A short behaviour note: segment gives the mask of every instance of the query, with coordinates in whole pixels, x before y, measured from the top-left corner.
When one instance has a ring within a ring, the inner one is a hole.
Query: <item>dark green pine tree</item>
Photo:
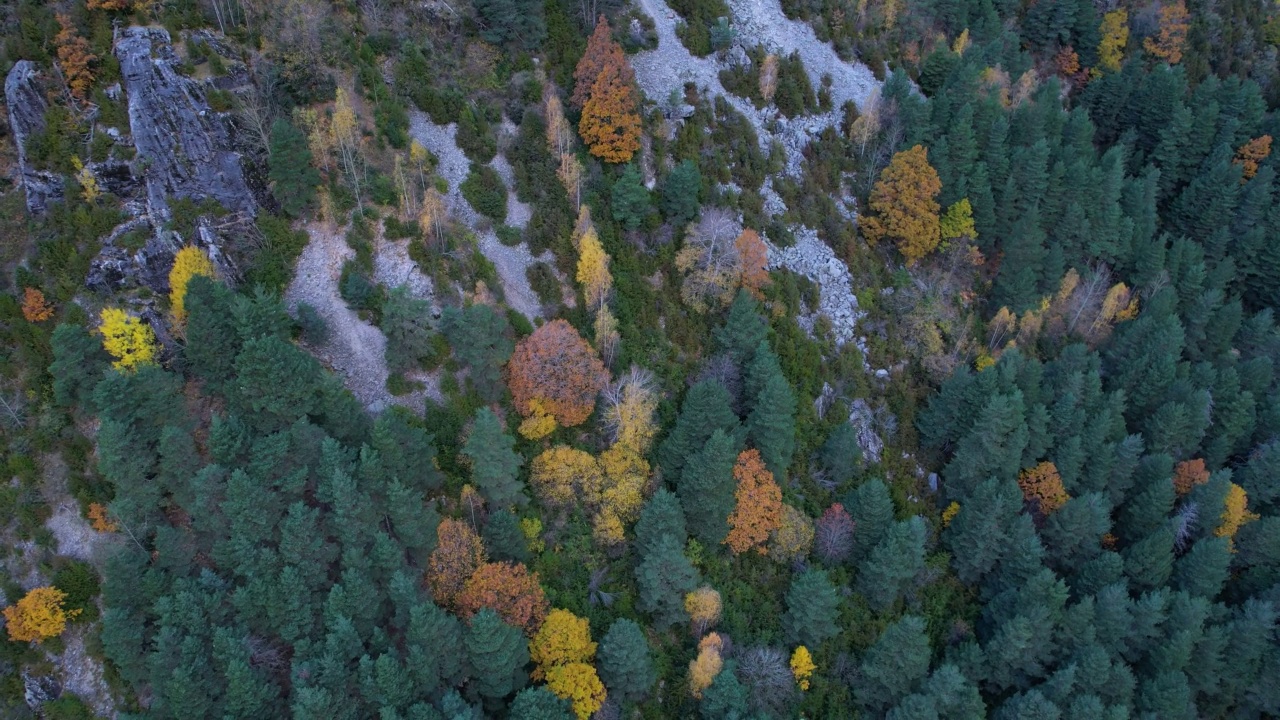
[[[656,682],[657,676],[650,650],[642,628],[630,619],[623,618],[615,621],[599,644],[598,659],[599,674],[607,689],[609,696],[623,702],[638,702],[649,694]]]
[[[568,700],[562,699],[544,687],[528,687],[518,693],[511,704],[508,716],[511,720],[573,720],[574,716],[571,704]]]
[[[1026,692],[1017,694],[1004,701],[993,716],[998,720],[1044,720],[1061,717],[1061,709],[1044,695],[1039,689],[1033,689]]]
[[[652,616],[654,626],[661,629],[688,621],[688,615],[684,608],[683,600],[685,595],[697,587],[700,581],[700,575],[683,553],[683,548],[675,538],[668,536],[660,539],[635,570],[639,594],[638,608]]]
[[[528,644],[520,630],[504,623],[493,609],[484,608],[474,616],[465,632],[464,642],[468,671],[476,691],[483,697],[497,700],[505,697],[526,685],[527,677],[524,668],[529,661]],[[439,652],[440,646],[433,650]]]
[[[839,600],[835,587],[826,570],[811,568],[793,578],[786,597],[787,610],[782,619],[784,631],[794,644],[801,644],[813,649],[840,632],[837,624]]]
[[[1007,534],[1005,529],[1022,509],[1022,494],[1012,481],[990,478],[978,486],[975,492],[961,503],[959,511],[943,533],[943,540],[952,551],[952,566],[961,581],[968,584],[978,583],[995,568],[1006,548]]]
[[[300,418],[317,411],[319,403],[319,391],[323,373],[318,361],[292,343],[273,336],[266,336],[248,340],[235,360],[235,398],[237,406],[244,410],[244,417],[253,419],[254,426],[263,431],[275,431],[287,427]]]
[[[777,479],[782,480],[785,476],[795,448],[795,421],[796,401],[791,386],[780,373],[768,379],[759,395],[755,397],[754,407],[749,415],[746,423],[749,440],[760,452],[765,464]]]
[[[706,445],[707,441],[717,429],[736,435],[740,431],[737,417],[733,411],[729,394],[722,384],[712,379],[695,384],[686,394],[676,423],[658,450],[658,462],[667,478],[679,478],[686,462]]]
[[[937,667],[920,686],[920,691],[930,698],[941,717],[962,718],[971,718],[975,719],[985,717],[985,705],[978,687],[961,672],[957,666],[948,663]]]
[[[1012,222],[1003,245],[1004,254],[992,293],[992,306],[1005,306],[1017,314],[1037,304],[1040,297],[1040,288],[1046,255],[1044,233],[1041,226],[1038,206],[1033,205],[1029,210],[1020,213]]]
[[[424,562],[437,545],[437,529],[440,522],[440,517],[434,501],[426,502],[422,491],[407,486],[396,480],[389,484],[385,499],[388,517],[399,541],[412,557]]]
[[[1137,590],[1153,590],[1162,586],[1167,582],[1173,569],[1175,536],[1173,530],[1166,524],[1126,548],[1123,553],[1125,560],[1125,573]]]
[[[427,490],[437,489],[442,484],[443,478],[436,466],[436,450],[433,437],[416,424],[411,413],[402,408],[394,407],[383,412],[374,424],[370,440],[371,447],[378,453],[382,467],[391,478],[397,479],[407,486]]]
[[[475,4],[476,10],[483,22],[481,35],[486,41],[500,45],[511,43],[518,44],[524,51],[534,51],[541,46],[547,35],[547,25],[545,17],[544,4],[535,0],[478,0]]]
[[[728,660],[709,686],[704,692],[699,705],[700,716],[705,720],[734,720],[747,717],[749,696],[749,688],[738,679],[736,660]]]
[[[745,368],[743,387],[743,396],[748,412],[756,407],[759,402],[759,397],[768,383],[775,377],[784,377],[778,356],[770,347],[766,341],[761,340],[756,346]]]
[[[892,500],[887,487],[880,478],[872,478],[859,486],[846,497],[843,503],[854,523],[855,529],[850,557],[850,562],[856,564],[869,554],[885,535],[894,522],[894,509]]]
[[[659,207],[665,217],[677,228],[681,228],[698,216],[700,205],[700,195],[702,187],[702,178],[697,166],[692,160],[686,159],[674,168],[662,182],[660,190]]]
[[[641,226],[651,209],[651,201],[649,191],[645,188],[639,167],[634,163],[630,163],[624,170],[613,186],[611,194],[611,209],[614,217],[628,230],[635,230]]]
[[[1211,601],[1221,592],[1228,578],[1232,559],[1232,545],[1228,538],[1220,537],[1207,537],[1196,542],[1189,551],[1175,562],[1173,581],[1173,586],[1192,595],[1202,597]]]
[[[502,377],[502,368],[510,358],[515,345],[510,338],[510,326],[505,315],[484,304],[475,304],[460,310],[451,306],[443,310],[440,327],[458,360],[469,369],[469,381],[487,403],[500,400],[505,388]]]
[[[1026,420],[1026,408],[1020,390],[1009,393],[1001,393],[991,396],[979,413],[969,423],[970,431],[959,439],[955,453],[944,469],[943,474],[947,481],[947,494],[950,499],[962,502],[982,482],[992,476],[1010,480],[1015,479],[1021,466],[1022,455],[1030,436]]]
[[[416,692],[409,671],[393,654],[384,653],[375,660],[367,654],[360,659],[358,670],[358,676],[361,692],[368,704],[374,707],[393,710],[404,709],[415,699]]]
[[[1229,145],[1224,144],[1218,146],[1200,167],[1199,171],[1174,202],[1169,218],[1171,227],[1192,239],[1203,242],[1209,239],[1215,229],[1229,226],[1240,191],[1241,167],[1233,162],[1233,152]]]
[[[1177,299],[1173,289],[1165,288],[1152,295],[1138,319],[1121,325],[1113,336],[1104,354],[1104,377],[1109,390],[1123,390],[1127,399],[1126,417],[1135,424],[1145,418],[1165,396],[1168,388],[1176,377],[1178,363],[1184,343],[1185,333],[1174,311]]]
[[[922,517],[917,516],[894,524],[859,567],[857,590],[866,596],[871,606],[879,610],[887,609],[897,600],[924,566],[924,551],[926,531]]]
[[[462,652],[440,652],[441,648],[452,648],[459,651],[463,646],[464,628],[459,620],[427,600],[423,599],[411,608],[409,625],[405,635],[406,661],[419,691],[425,694],[434,694],[438,689],[457,683],[466,673]],[[497,636],[497,632],[490,627],[488,631]],[[519,659],[519,650],[514,650],[515,656]],[[502,637],[509,641],[509,632]]]
[[[1268,513],[1259,519],[1244,525],[1239,531],[1234,543],[1237,550],[1234,560],[1241,569],[1237,577],[1233,579],[1232,590],[1242,596],[1256,594],[1280,582],[1280,517]]]
[[[189,281],[185,303],[188,314],[184,355],[192,372],[201,377],[213,391],[227,393],[225,385],[234,375],[234,364],[241,345],[235,313],[235,295],[224,284],[198,274]]]
[[[1097,556],[1101,550],[1099,539],[1111,530],[1111,505],[1103,494],[1095,492],[1081,495],[1072,499],[1048,518],[1041,531],[1046,549],[1050,556],[1053,566],[1064,572],[1080,567],[1084,562]]]
[[[841,485],[852,481],[861,462],[862,456],[857,437],[857,432],[849,422],[843,422],[835,427],[824,442],[819,452],[821,463],[831,481]]]
[[[508,509],[500,508],[489,515],[484,528],[483,535],[486,549],[494,560],[502,561],[525,562],[530,556],[528,545],[517,516]]]
[[[887,627],[863,657],[859,677],[854,687],[857,702],[871,715],[880,714],[910,693],[914,686],[927,675],[931,653],[924,620],[916,616],[906,615]]]
[[[1274,510],[1276,503],[1280,501],[1280,440],[1273,440],[1265,444],[1259,445],[1251,454],[1247,462],[1239,474],[1239,483],[1246,491],[1251,508],[1263,515],[1272,515],[1268,510]]]
[[[640,558],[646,558],[664,537],[674,538],[678,545],[683,547],[689,538],[683,510],[678,496],[664,488],[659,488],[645,504],[635,525],[635,551]]]
[[[469,159],[476,163],[488,163],[495,157],[497,148],[496,138],[483,111],[472,104],[465,104],[459,114],[456,137],[457,143]]]
[[[402,373],[418,368],[422,358],[431,352],[433,334],[429,322],[431,316],[429,303],[424,300],[411,296],[406,286],[400,286],[391,290],[383,306],[381,328],[386,338],[385,356],[389,370],[394,373]]]
[[[272,192],[284,212],[293,217],[299,217],[308,209],[314,199],[316,188],[322,182],[319,173],[312,165],[312,155],[305,135],[285,119],[277,118],[271,127],[268,179],[272,182]]]
[[[761,315],[759,303],[745,290],[740,290],[730,306],[724,325],[714,331],[714,337],[721,350],[730,354],[739,365],[746,363],[749,358],[753,357],[761,343],[767,341],[768,327]]]
[[[704,447],[691,458],[684,467],[677,489],[689,531],[708,547],[715,547],[721,544],[728,532],[727,520],[735,505],[736,483],[732,472],[739,452],[734,439],[718,428],[707,441]]]
[[[518,474],[521,461],[520,455],[514,451],[514,438],[504,432],[496,415],[486,407],[477,411],[471,432],[463,446],[461,454],[469,458],[473,482],[492,507],[501,508],[526,504],[528,500]]]
[[[62,406],[88,408],[92,396],[92,392],[108,367],[110,359],[102,348],[102,342],[81,326],[60,324],[55,328],[50,340],[54,358],[48,370],[53,378],[53,389],[55,401]]]
[[[1176,500],[1176,494],[1171,480],[1173,476],[1173,458],[1167,455],[1145,455],[1141,460],[1134,475],[1134,488],[1119,515],[1117,527],[1121,539],[1129,543],[1135,542],[1147,536],[1163,525]]]

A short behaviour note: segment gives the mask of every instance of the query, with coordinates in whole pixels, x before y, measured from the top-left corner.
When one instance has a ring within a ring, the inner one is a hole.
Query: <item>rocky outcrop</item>
[[[47,106],[43,91],[39,84],[36,64],[28,59],[16,62],[8,75],[5,84],[5,99],[8,110],[10,125],[18,152],[19,168],[28,211],[34,214],[43,213],[51,201],[61,200],[62,195],[62,181],[56,174],[32,168],[27,158],[26,146],[31,137],[44,131]]]
[[[837,347],[852,341],[866,354],[863,340],[857,336],[857,324],[863,315],[852,287],[852,277],[848,268],[835,254],[833,250],[819,239],[816,232],[804,226],[796,226],[792,228],[796,241],[792,246],[781,248],[769,243],[768,248],[768,264],[770,269],[783,268],[804,276],[819,284],[819,313],[829,318]],[[813,333],[815,317],[803,316],[797,320],[807,332]]]
[[[137,153],[137,167],[141,169],[146,181],[148,212],[157,225],[170,219],[169,198],[214,199],[231,211],[253,216],[257,204],[245,179],[239,154],[231,150],[231,134],[226,122],[209,108],[200,84],[177,73],[178,59],[172,48],[169,35],[163,28],[131,27],[120,32],[115,50],[124,80],[132,135]]]
[[[239,271],[221,249],[221,242],[216,233],[202,223],[198,225],[191,238],[184,238],[176,233],[164,231],[151,234],[142,248],[134,252],[122,246],[122,238],[137,231],[151,232],[146,218],[136,218],[119,226],[102,241],[99,253],[91,264],[86,284],[89,289],[104,293],[113,293],[139,286],[146,287],[155,293],[164,294],[169,291],[168,277],[176,252],[189,243],[205,251],[223,278],[236,279]]]

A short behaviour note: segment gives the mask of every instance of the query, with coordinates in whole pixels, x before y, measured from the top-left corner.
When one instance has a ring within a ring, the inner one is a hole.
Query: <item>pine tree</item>
[[[524,535],[518,517],[508,509],[500,508],[490,513],[483,532],[483,539],[491,557],[500,561],[505,560],[517,562],[526,562],[530,556],[527,541]]]
[[[759,450],[769,470],[777,477],[785,477],[795,446],[795,397],[790,385],[781,374],[771,376],[755,399],[754,408],[748,417],[746,425],[749,439]]]
[[[873,608],[883,610],[895,603],[914,578],[924,568],[924,551],[926,531],[922,518],[916,517],[895,523],[859,567],[857,589],[865,595]]]
[[[474,304],[460,310],[454,307],[446,307],[442,314],[440,326],[455,355],[469,370],[469,381],[487,402],[494,402],[500,399],[503,391],[502,367],[511,357],[515,345],[508,336],[510,332],[510,326],[505,315],[486,304]]]
[[[433,437],[415,423],[412,414],[400,409],[392,408],[380,414],[371,432],[370,447],[378,453],[381,466],[390,478],[397,479],[409,487],[428,489],[438,488],[444,480],[436,466],[436,449]]]
[[[614,217],[628,230],[636,230],[643,223],[651,208],[649,190],[645,188],[639,167],[633,163],[627,166],[613,186],[611,194],[611,209]]]
[[[56,402],[60,405],[68,407],[88,407],[95,387],[108,367],[109,359],[100,342],[81,326],[60,324],[53,331],[50,341],[54,359],[48,370],[53,378],[52,388]]]
[[[817,647],[840,632],[837,623],[839,598],[826,570],[812,568],[795,576],[786,596],[787,610],[782,620],[785,632],[792,642],[810,647]]]
[[[943,539],[953,551],[952,566],[963,583],[977,583],[997,565],[1004,551],[1007,538],[1005,529],[1021,509],[1021,498],[1015,486],[1009,481],[990,478],[978,486],[975,492],[961,503],[959,511],[943,533]]]
[[[728,530],[727,520],[735,505],[734,465],[738,454],[735,440],[717,428],[702,449],[691,457],[681,473],[677,490],[690,532],[707,546],[717,546],[724,540]]]
[[[600,676],[608,689],[610,696],[622,702],[637,702],[645,697],[652,689],[657,679],[649,647],[642,628],[630,619],[623,618],[615,621],[600,643],[598,654]]]
[[[528,687],[518,693],[511,704],[508,717],[512,720],[570,720],[574,717],[570,702],[557,696],[545,687]]]
[[[739,365],[745,364],[756,352],[758,347],[767,339],[768,327],[760,313],[759,303],[745,290],[740,290],[731,304],[723,326],[714,331],[714,337],[721,350],[729,353]]]
[[[285,119],[277,118],[272,125],[271,129],[268,177],[272,184],[272,191],[283,211],[292,217],[299,217],[309,208],[314,199],[316,188],[321,182],[320,175],[312,165],[313,157],[305,135]]]
[[[1232,559],[1231,541],[1221,537],[1209,537],[1197,541],[1189,551],[1175,562],[1173,583],[1176,588],[1211,601],[1221,592],[1227,580]]]
[[[723,385],[713,380],[707,380],[695,384],[687,393],[681,407],[681,412],[674,426],[658,450],[658,462],[666,476],[670,478],[679,478],[686,462],[704,447],[707,441],[717,429],[737,435],[738,419],[732,408],[730,396]]]
[[[696,164],[686,159],[672,169],[661,183],[659,197],[659,208],[663,214],[674,227],[681,228],[697,217],[700,205],[700,196],[702,189],[702,178]]]
[[[1173,569],[1174,532],[1166,525],[1160,527],[1149,535],[1126,548],[1124,552],[1125,564],[1125,572],[1135,587],[1142,590],[1156,589],[1164,585]]]
[[[385,355],[388,367],[392,372],[401,373],[417,368],[422,358],[431,352],[430,306],[427,301],[411,296],[406,286],[400,286],[391,290],[383,306],[381,328],[386,337]]]
[[[523,687],[528,682],[524,667],[529,661],[528,644],[520,630],[504,623],[493,609],[486,608],[481,610],[471,619],[470,626],[466,629],[464,641],[468,670],[477,692],[484,697],[494,699],[502,698]]]
[[[863,657],[860,676],[855,688],[858,702],[870,713],[882,712],[908,694],[915,684],[926,677],[931,653],[923,619],[908,614],[887,627]]]
[[[688,617],[683,604],[683,597],[699,585],[700,575],[683,553],[683,549],[675,537],[665,536],[660,539],[636,568],[636,579],[639,590],[638,607],[652,616],[655,627],[662,628],[687,622]]]
[[[504,431],[496,415],[487,408],[482,408],[476,413],[471,431],[460,453],[470,461],[473,482],[493,508],[505,508],[514,505],[525,505],[528,501],[518,474],[522,459],[514,450],[515,439]]]
[[[874,478],[862,484],[847,497],[843,504],[853,521],[855,529],[852,547],[849,557],[850,561],[856,564],[866,557],[885,535],[894,522],[894,508],[888,489],[880,479]]]
[[[650,555],[664,537],[674,538],[678,546],[683,547],[688,538],[684,513],[677,496],[664,488],[660,488],[645,505],[635,526],[635,547],[637,555],[643,559]]]
[[[479,0],[475,5],[476,10],[484,24],[481,34],[485,41],[500,45],[516,42],[523,50],[532,52],[540,47],[547,35],[547,28],[544,11],[544,4],[533,0]]]

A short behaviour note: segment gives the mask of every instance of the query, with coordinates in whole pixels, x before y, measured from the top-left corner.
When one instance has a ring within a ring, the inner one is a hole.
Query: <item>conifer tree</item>
[[[539,48],[547,35],[547,28],[543,4],[534,0],[479,0],[475,5],[476,10],[484,24],[480,35],[488,42],[500,45],[511,43],[515,43],[528,52]]]
[[[687,622],[688,616],[683,603],[684,596],[699,585],[700,575],[683,553],[683,549],[675,537],[663,536],[636,568],[636,578],[639,591],[639,608],[653,617],[655,627],[662,628]]]
[[[718,428],[700,451],[693,455],[683,469],[677,489],[689,531],[707,546],[720,545],[728,531],[727,520],[734,507],[735,497],[734,465],[738,454],[736,441]]]
[[[574,717],[569,700],[560,698],[545,687],[527,687],[516,695],[510,706],[508,717],[512,720],[572,720]]]
[[[81,326],[60,324],[55,329],[50,339],[54,359],[48,370],[53,378],[54,399],[61,405],[85,407],[89,405],[93,390],[108,367],[109,359],[100,342]]]
[[[924,565],[924,550],[926,531],[922,518],[916,516],[907,520],[895,523],[859,567],[857,589],[865,595],[872,607],[882,610],[887,608],[897,600]]]
[[[518,517],[507,508],[500,508],[490,513],[483,532],[483,539],[491,557],[500,561],[526,562],[530,556],[527,540],[524,535]]]
[[[1125,573],[1136,588],[1143,590],[1151,590],[1161,587],[1168,579],[1173,569],[1174,532],[1165,525],[1126,548],[1123,554],[1125,559]]]
[[[697,167],[691,160],[686,159],[672,169],[662,181],[659,194],[659,207],[665,217],[677,228],[682,227],[697,217],[700,205],[700,194],[702,190],[702,179]]]
[[[305,135],[285,119],[278,117],[271,126],[271,130],[268,178],[271,182],[273,195],[280,203],[281,209],[291,217],[298,217],[306,211],[314,200],[316,188],[321,182],[320,175],[312,165],[312,154]]]
[[[385,354],[388,367],[392,372],[402,373],[417,368],[422,358],[430,353],[432,332],[429,325],[430,307],[426,301],[410,295],[406,286],[398,286],[390,291],[383,306],[381,328],[386,336]]]
[[[644,698],[656,684],[657,677],[646,638],[640,626],[630,619],[623,618],[615,621],[600,643],[598,654],[600,676],[608,690],[609,696],[623,702],[635,702]]]
[[[639,167],[634,163],[628,165],[613,186],[611,197],[611,209],[614,217],[628,230],[637,230],[651,209],[649,190],[645,188]]]
[[[729,659],[724,665],[711,684],[703,693],[699,705],[701,716],[706,720],[729,720],[745,717],[748,711],[749,689],[738,679],[737,662]]]
[[[849,495],[843,503],[854,524],[855,530],[849,558],[854,563],[861,562],[882,539],[894,522],[894,508],[888,489],[880,479],[874,478],[862,484]]]
[[[502,367],[511,357],[515,344],[509,339],[510,326],[505,315],[486,304],[473,304],[460,310],[452,306],[445,308],[442,314],[440,326],[455,355],[469,370],[468,378],[473,386],[487,402],[497,402],[503,393]]]
[[[1232,544],[1227,538],[1217,537],[1207,537],[1196,542],[1189,551],[1175,562],[1173,581],[1175,587],[1192,595],[1214,600],[1222,590],[1228,578],[1230,565],[1232,560]]]
[[[704,447],[707,441],[717,429],[737,435],[738,419],[733,411],[729,394],[722,384],[713,380],[705,380],[694,385],[686,394],[676,423],[658,450],[658,461],[666,477],[679,478],[686,462]]]
[[[504,431],[496,415],[487,408],[482,408],[476,412],[472,428],[460,453],[470,461],[473,482],[493,508],[506,508],[512,505],[522,505],[529,502],[518,474],[522,459],[514,450],[515,439]]]
[[[840,632],[837,623],[839,598],[826,570],[812,568],[795,576],[786,596],[787,611],[782,620],[784,629],[789,639],[795,643],[811,647],[819,646],[826,640],[835,636]]]
[[[493,609],[484,608],[473,617],[465,633],[464,643],[468,669],[477,692],[485,698],[500,699],[523,687],[528,682],[524,667],[529,661],[528,644],[520,630],[504,623]]]
[[[975,492],[961,503],[959,511],[943,533],[944,541],[954,550],[952,565],[962,582],[976,583],[996,566],[1005,549],[1006,533],[1005,529],[1021,508],[1021,499],[1016,487],[1011,482],[990,478],[978,486]]]
[[[759,303],[745,290],[739,290],[728,311],[724,325],[713,332],[717,343],[722,350],[729,353],[741,366],[753,357],[761,343],[767,340],[768,327],[760,313]]]
[[[754,402],[754,408],[749,415],[746,423],[748,438],[759,450],[769,470],[777,477],[784,477],[790,464],[795,445],[795,397],[790,385],[780,373],[769,378]]]
[[[882,712],[910,693],[913,687],[927,675],[930,656],[929,640],[925,632],[925,621],[916,616],[906,615],[887,627],[863,657],[859,679],[856,685],[856,696],[860,705],[872,713]]]
[[[664,537],[672,537],[679,547],[683,547],[688,538],[684,513],[677,496],[665,488],[659,488],[644,506],[635,527],[635,549],[640,558],[647,558]]]

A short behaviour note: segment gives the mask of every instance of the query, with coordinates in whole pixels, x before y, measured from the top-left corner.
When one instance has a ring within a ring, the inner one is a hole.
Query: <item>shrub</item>
[[[561,298],[561,289],[560,284],[551,267],[544,262],[536,262],[526,270],[526,275],[531,287],[544,305],[552,306],[558,304]]]
[[[94,599],[99,593],[99,581],[96,571],[87,563],[76,560],[70,560],[55,572],[52,585],[65,593],[64,606],[70,616],[79,621],[91,621],[97,618],[98,610]]]
[[[507,217],[507,190],[497,172],[489,166],[472,163],[469,175],[460,188],[463,195],[476,211],[501,224]]]
[[[513,247],[520,244],[522,240],[522,233],[520,229],[509,225],[501,225],[496,228],[495,232],[500,242],[509,247]]]
[[[328,325],[313,306],[307,303],[299,303],[297,310],[297,319],[301,332],[301,336],[304,341],[313,346],[323,345],[328,340]]]
[[[497,146],[496,137],[482,109],[469,105],[464,107],[457,122],[457,130],[456,141],[459,147],[473,162],[486,163],[492,160],[496,154]]]

